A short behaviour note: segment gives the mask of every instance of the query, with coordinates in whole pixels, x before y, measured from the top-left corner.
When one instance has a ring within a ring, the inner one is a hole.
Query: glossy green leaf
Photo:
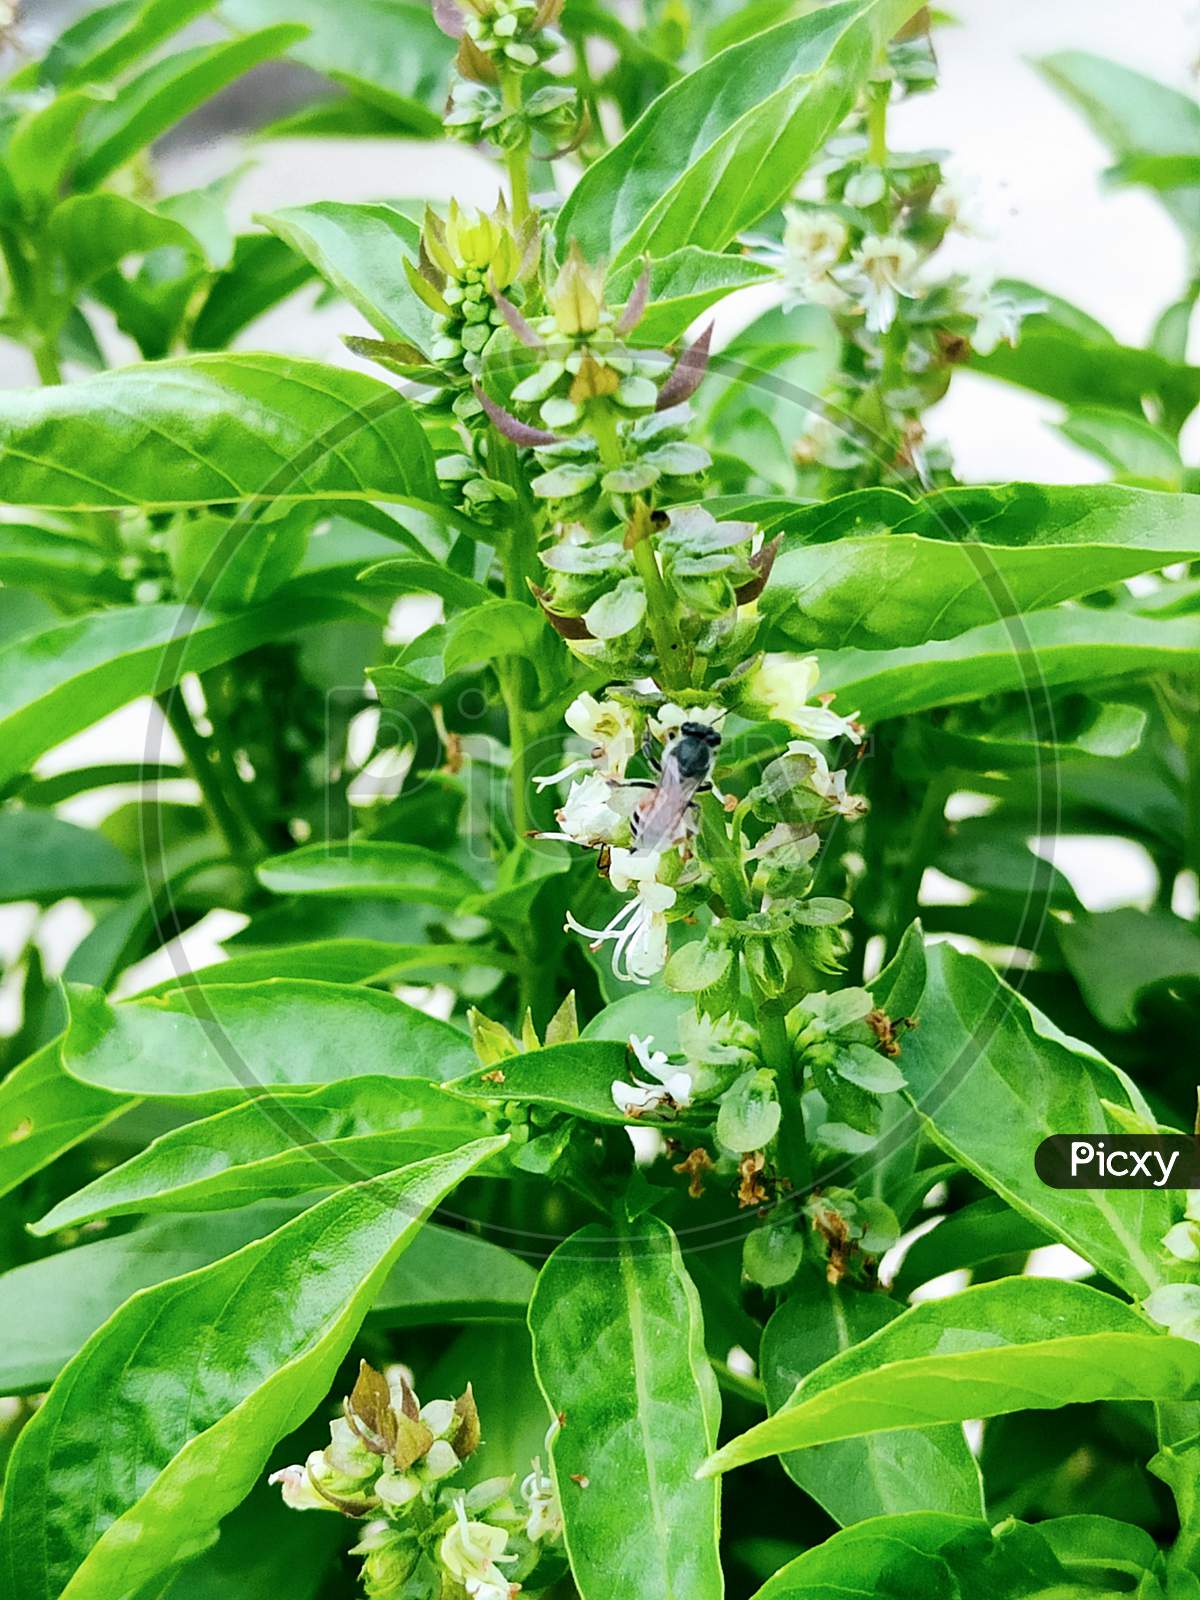
[[[1083,1600],[1096,1590],[1071,1584],[1039,1529],[1006,1521],[993,1530],[984,1521],[929,1511],[872,1519],[842,1531],[786,1565],[753,1595],[755,1600],[914,1600],[919,1596],[947,1600],[1074,1600]]]
[[[286,855],[271,858],[260,865],[257,873],[264,886],[278,894],[324,894],[410,901],[453,907],[476,888],[475,880],[454,861],[421,846],[388,841],[352,840],[339,844],[304,846]]]
[[[272,603],[244,612],[222,615],[169,604],[114,609],[59,622],[0,648],[0,782],[22,773],[39,755],[133,699],[170,689],[185,673],[203,671],[267,641],[356,613],[342,601],[304,598]]]
[[[980,1476],[960,1427],[949,1425],[875,1433],[784,1455],[784,1470],[843,1526],[877,1516],[908,1511],[936,1510],[966,1515],[983,1515]],[[769,1406],[775,1411],[787,1402],[799,1382],[815,1369],[869,1337],[902,1313],[903,1308],[885,1295],[846,1284],[834,1287],[810,1271],[790,1288],[787,1299],[772,1316],[764,1333],[759,1363]]]
[[[325,1393],[382,1279],[425,1215],[479,1163],[504,1145],[491,1139],[335,1194],[272,1234],[214,1265],[136,1295],[90,1340],[65,1370],[11,1457],[0,1539],[0,1567],[13,1600],[113,1600],[205,1545],[222,1517],[236,1506],[257,1480],[273,1444],[308,1415]],[[165,1414],[158,1402],[164,1389],[180,1398]],[[41,1562],[26,1559],[33,1544],[45,1553]]]
[[[49,508],[98,510],[134,506],[157,510],[247,502],[267,495],[276,503],[365,499],[439,499],[432,457],[422,429],[401,394],[367,376],[313,362],[270,355],[214,354],[143,364],[36,391],[9,390],[0,397],[0,488],[11,503]]]
[[[894,33],[914,7],[903,0],[850,0],[781,24],[718,55],[662,93],[623,138],[588,169],[561,212],[556,231],[561,254],[573,238],[591,260],[609,259],[617,268],[644,253],[659,259],[691,245],[718,252],[743,228],[759,219],[783,199],[851,105],[870,68],[877,34]]]
[[[162,1211],[228,1210],[266,1199],[301,1195],[341,1187],[459,1147],[490,1132],[486,1119],[430,1082],[357,1076],[346,1081],[308,1090],[275,1092],[166,1132],[130,1158],[61,1202],[31,1228],[43,1235],[101,1217]]]
[[[8,809],[0,813],[0,901],[34,900],[48,904],[69,895],[115,895],[131,889],[136,881],[134,868],[127,857],[98,832],[71,824],[45,811]]]
[[[752,502],[733,513],[761,520],[766,534],[784,539],[760,607],[782,641],[795,646],[907,646],[950,637],[1005,616],[1036,611],[1177,560],[1191,559],[1200,549],[1200,514],[1186,497],[1117,486],[1074,487],[1016,484],[995,488],[952,488],[916,501],[887,488],[856,491],[820,505],[772,501]]]
[[[245,38],[173,52],[124,84],[118,96],[96,107],[85,120],[80,135],[81,154],[74,178],[80,188],[93,188],[153,142],[180,119],[253,68],[277,56],[304,37],[306,30],[289,24],[248,34]]]
[[[1200,656],[1200,618],[1182,617],[1159,620],[1121,611],[1066,606],[972,628],[954,638],[907,648],[879,650],[849,649],[822,655],[821,690],[837,693],[839,707],[859,710],[868,724],[937,707],[975,701],[996,693],[1025,692],[1035,703],[1050,689],[1072,684],[1092,688],[1116,679],[1159,671],[1193,671]]]
[[[412,343],[421,351],[428,352],[434,339],[432,313],[412,290],[402,264],[405,258],[415,264],[419,255],[419,225],[390,205],[349,204],[327,201],[272,213],[257,219],[305,259],[336,290],[385,338]]]
[[[275,979],[256,984],[183,988],[153,999],[110,1005],[97,990],[71,988],[71,1025],[62,1045],[65,1069],[80,1081],[110,1092],[172,1098],[204,1096],[237,1101],[267,1089],[329,1084],[369,1076],[436,1080],[458,1076],[474,1058],[468,1038],[454,1027],[381,991],[306,980]]]
[[[720,1407],[716,1383],[704,1349],[699,1301],[670,1228],[646,1215],[633,1224],[588,1225],[559,1246],[542,1269],[529,1311],[537,1376],[552,1415],[564,1416],[565,1425],[550,1444],[553,1467],[563,1507],[566,1543],[581,1600],[605,1600],[619,1591],[637,1595],[639,1600],[716,1600],[724,1592],[718,1555],[719,1502],[715,1484],[698,1482],[693,1471],[714,1443]]]
[[[1200,980],[1200,937],[1192,925],[1164,908],[1148,911],[1127,907],[1113,911],[1078,915],[1055,929],[1060,950],[1094,1015],[1104,1027],[1120,1033],[1136,1028],[1141,997],[1155,990],[1181,990],[1194,995]]]
[[[646,312],[631,333],[631,343],[660,348],[679,338],[703,313],[733,291],[772,279],[773,269],[742,254],[724,254],[689,245],[651,262],[649,296]],[[634,261],[612,274],[606,282],[606,296],[613,304],[623,304],[643,271],[643,263]]]
[[[0,1196],[7,1193],[60,1155],[128,1110],[137,1102],[132,1098],[97,1089],[66,1074],[62,1068],[58,1041],[37,1051],[0,1081]]]
[[[919,1236],[905,1251],[904,1258],[891,1288],[901,1298],[930,1280],[948,1272],[980,1269],[1007,1258],[1018,1258],[1053,1241],[1045,1230],[1015,1211],[995,1195],[988,1195],[943,1218],[936,1228]]]
[[[60,1371],[102,1323],[136,1292],[203,1267],[269,1232],[295,1212],[295,1206],[269,1202],[226,1217],[167,1217],[115,1237],[100,1238],[22,1265],[0,1276],[0,1385],[10,1394],[45,1392]]]
[[[552,1108],[600,1122],[623,1123],[629,1120],[617,1107],[612,1096],[612,1083],[619,1078],[629,1082],[629,1074],[638,1070],[625,1041],[591,1039],[552,1046],[506,1059],[499,1067],[477,1069],[446,1085],[452,1093],[474,1101],[506,1100]]]
[[[972,1171],[1019,1212],[1082,1255],[1115,1282],[1140,1296],[1164,1280],[1165,1262],[1159,1243],[1177,1215],[1165,1190],[1055,1190],[1042,1183],[1033,1169],[1033,1151],[1049,1134],[1118,1131],[1101,1102],[1108,1101],[1152,1121],[1130,1081],[1085,1044],[1069,1038],[1005,984],[979,959],[938,943],[926,948],[927,980],[919,1010],[920,1026],[905,1036],[901,1058],[909,1098],[924,1129],[941,1148]]]
[[[221,0],[220,13],[241,31],[283,21],[306,24],[310,33],[288,53],[295,59],[321,73],[414,132],[426,135],[441,133],[441,107],[454,46],[437,27],[429,7],[418,0],[346,0],[334,10],[323,0]]]
[[[951,1297],[919,1304],[802,1378],[783,1407],[712,1455],[703,1467],[708,1475],[785,1451],[855,1438],[891,1428],[922,1428],[1024,1409],[1046,1409],[1093,1400],[1189,1400],[1200,1398],[1200,1345],[1164,1334],[1132,1307],[1085,1285],[1045,1278],[1012,1278],[974,1287]]]

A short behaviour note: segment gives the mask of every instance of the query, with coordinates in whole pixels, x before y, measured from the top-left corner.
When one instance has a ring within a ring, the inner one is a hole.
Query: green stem
[[[660,677],[663,688],[688,688],[690,675],[687,667],[685,650],[676,625],[673,604],[657,562],[655,551],[647,530],[633,545],[634,562],[646,594],[648,623],[658,659]]]
[[[927,787],[910,834],[907,858],[897,890],[888,930],[887,958],[894,954],[905,931],[917,913],[922,879],[945,829],[945,805],[954,787],[953,775],[932,776]]]
[[[214,769],[211,744],[197,730],[180,692],[176,688],[157,695],[156,700],[179,743],[189,768],[199,787],[214,823],[225,840],[231,856],[236,860],[245,860],[246,841],[240,820],[228,799]]]
[[[529,145],[523,141],[506,151],[505,161],[509,182],[511,219],[515,231],[519,231],[530,214],[530,204],[528,171]],[[502,74],[501,93],[503,104],[506,110],[520,112],[523,104],[522,79],[517,75],[507,72]]]
[[[757,1028],[763,1062],[777,1074],[777,1089],[782,1113],[777,1142],[779,1166],[797,1194],[805,1197],[812,1188],[812,1163],[802,1107],[802,1084],[794,1062],[784,1016],[772,1009],[771,1003],[750,979]]]
[[[1188,721],[1185,747],[1187,767],[1186,856],[1187,866],[1200,878],[1200,715],[1193,714]]]
[[[870,91],[867,116],[868,160],[873,166],[882,167],[886,165],[888,153],[887,136],[887,120],[890,91],[890,82],[873,85]]]

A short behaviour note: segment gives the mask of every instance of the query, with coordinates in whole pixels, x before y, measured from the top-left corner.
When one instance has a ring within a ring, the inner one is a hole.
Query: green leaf
[[[219,350],[229,344],[249,324],[311,280],[314,275],[308,261],[300,258],[281,240],[268,234],[246,234],[237,238],[230,267],[215,278],[195,317],[190,342],[195,350]]]
[[[308,1415],[325,1393],[381,1281],[429,1211],[505,1141],[492,1138],[334,1195],[266,1237],[218,1263],[135,1296],[80,1350],[24,1432],[11,1458],[0,1538],[0,1565],[15,1600],[108,1600],[132,1590],[206,1544],[220,1521],[252,1489],[274,1444]],[[34,1545],[45,1555],[35,1564],[27,1556]]]
[[[114,1237],[98,1239],[17,1267],[0,1277],[0,1385],[10,1394],[45,1392],[60,1371],[102,1323],[136,1292],[210,1264],[278,1226],[296,1211],[294,1205],[267,1203],[226,1217],[168,1218]]]
[[[547,636],[544,623],[537,608],[513,600],[490,599],[456,617],[449,628],[444,657],[446,673],[456,671],[480,661],[490,661],[505,655],[529,656],[545,642]]]
[[[529,1313],[537,1378],[552,1414],[566,1418],[550,1448],[564,1515],[566,1544],[581,1600],[606,1600],[619,1592],[641,1600],[717,1600],[724,1591],[718,1554],[719,1503],[715,1484],[697,1482],[693,1470],[715,1441],[719,1410],[716,1382],[705,1354],[699,1300],[671,1230],[657,1218],[643,1215],[637,1222],[587,1226],[559,1246],[541,1270]]]
[[[63,1072],[58,1040],[37,1051],[0,1081],[0,1195],[6,1194],[34,1173],[132,1107],[137,1102],[84,1084]]]
[[[1070,922],[1057,925],[1055,931],[1062,954],[1096,1019],[1107,1029],[1123,1033],[1137,1026],[1140,997],[1156,990],[1183,988],[1192,994],[1200,980],[1200,938],[1192,925],[1163,908],[1147,912],[1128,907],[1097,914],[1076,913]]]
[[[353,839],[303,847],[261,863],[257,870],[260,881],[275,894],[324,894],[419,902],[452,908],[478,887],[468,872],[441,853],[421,846],[397,842]]]
[[[1033,1151],[1051,1133],[1113,1132],[1102,1101],[1148,1115],[1128,1080],[1086,1045],[1068,1037],[1006,985],[981,960],[941,943],[926,947],[927,979],[918,1014],[921,1026],[905,1035],[900,1063],[909,1085],[907,1093],[922,1127],[934,1141],[1026,1217],[1075,1250],[1130,1293],[1141,1295],[1164,1280],[1160,1242],[1177,1215],[1165,1190],[1055,1190],[1043,1184],[1034,1172]]]
[[[441,136],[441,107],[454,46],[435,24],[430,7],[417,0],[345,0],[334,10],[323,0],[222,0],[220,11],[236,29],[247,30],[275,22],[298,22],[307,26],[310,34],[289,52],[293,58],[328,77],[416,134]]]
[[[20,204],[28,214],[37,218],[53,204],[75,156],[75,137],[80,122],[87,111],[96,103],[98,96],[86,90],[59,95],[47,104],[36,105],[17,120],[7,143],[3,164]]]
[[[0,580],[9,584],[76,596],[89,600],[121,601],[129,597],[129,584],[121,578],[111,557],[87,540],[35,525],[5,523],[0,526]]]
[[[36,757],[131,700],[170,689],[186,672],[202,672],[269,640],[282,638],[304,628],[358,614],[342,600],[292,599],[225,616],[167,603],[116,609],[59,622],[41,632],[25,636],[0,649],[0,783],[26,770]]]
[[[1118,162],[1143,155],[1200,157],[1200,108],[1193,97],[1122,65],[1085,51],[1063,51],[1042,58],[1037,64],[1047,81],[1075,105]],[[1200,183],[1187,187],[1173,187],[1162,195],[1163,204],[1186,234],[1200,233]]]
[[[646,346],[665,347],[681,336],[702,313],[730,293],[774,277],[774,269],[743,255],[717,253],[690,245],[650,262],[649,301],[644,315],[631,332],[631,342]],[[605,296],[615,305],[624,304],[643,270],[643,262],[632,261],[608,277]]]
[[[448,1091],[472,1101],[510,1101],[553,1108],[600,1122],[621,1124],[631,1120],[618,1109],[612,1097],[612,1084],[632,1070],[627,1043],[600,1039],[583,1039],[507,1058],[499,1068],[480,1068],[447,1084]]]
[[[156,249],[172,247],[199,261],[203,259],[202,247],[192,232],[179,221],[121,195],[105,192],[71,197],[55,209],[47,231],[50,243],[60,252],[75,284],[86,285],[131,255],[143,255]]]
[[[432,560],[414,557],[386,559],[370,566],[359,574],[359,581],[368,587],[398,594],[417,592],[439,594],[451,607],[463,609],[489,602],[494,598],[485,586]]]
[[[1178,446],[1170,436],[1144,419],[1115,409],[1095,406],[1074,408],[1056,428],[1065,438],[1097,457],[1123,478],[1175,490],[1182,488],[1183,466]]]
[[[135,506],[153,510],[240,503],[268,496],[276,503],[354,499],[439,499],[431,452],[413,412],[399,393],[364,375],[290,357],[238,353],[194,356],[128,367],[67,385],[32,391],[9,390],[0,397],[0,488],[11,503],[60,509],[106,509]]]
[[[1013,1210],[996,1195],[988,1195],[941,1219],[936,1227],[917,1238],[905,1251],[903,1262],[892,1285],[893,1292],[902,1299],[927,1282],[948,1272],[966,1269],[972,1271],[1012,1256],[1020,1256],[1053,1242],[1045,1230]]]
[[[878,1432],[786,1454],[782,1463],[789,1475],[842,1526],[890,1513],[933,1509],[965,1515],[983,1515],[979,1472],[959,1427],[943,1426]],[[796,1283],[765,1329],[759,1364],[770,1408],[778,1411],[808,1374],[893,1321],[904,1309],[884,1294],[866,1291],[848,1283],[834,1287],[810,1271]]]
[[[883,1430],[922,1428],[1025,1409],[1048,1409],[1093,1400],[1191,1400],[1200,1396],[1200,1346],[1163,1333],[1136,1311],[1111,1296],[1082,1284],[1045,1278],[1011,1278],[970,1288],[950,1297],[919,1304],[801,1379],[783,1408],[721,1448],[703,1464],[706,1476],[785,1451],[861,1437]]]
[[[415,265],[419,254],[420,229],[416,223],[395,208],[382,204],[352,204],[330,201],[279,211],[256,219],[312,264],[318,274],[349,302],[384,338],[409,342],[427,353],[434,339],[432,314],[412,290],[401,264],[406,257]]]
[[[113,100],[98,105],[84,120],[80,133],[80,158],[74,177],[79,189],[94,188],[189,113],[256,66],[277,56],[304,37],[307,30],[289,24],[253,33],[241,39],[174,52],[123,85]]]
[[[277,979],[257,984],[193,987],[150,999],[110,1005],[98,990],[70,988],[71,1024],[62,1046],[64,1067],[74,1078],[111,1093],[166,1098],[205,1097],[217,1104],[243,1100],[265,1089],[325,1085],[367,1076],[437,1080],[459,1075],[474,1057],[468,1038],[456,1028],[381,991],[306,980]]]
[[[828,6],[731,47],[667,89],[614,147],[589,167],[562,209],[556,229],[560,255],[574,238],[590,260],[608,259],[617,268],[644,253],[660,259],[689,245],[719,251],[744,227],[758,220],[787,196],[808,164],[851,107],[872,63],[876,36],[890,36],[914,8],[907,0],[857,0]]]
[[[1155,671],[1193,671],[1200,652],[1200,618],[1190,617],[1156,619],[1119,611],[1064,607],[976,627],[951,639],[909,648],[828,652],[821,657],[821,692],[836,692],[838,709],[860,710],[864,721],[872,723],[941,706],[976,701],[993,694],[1021,691],[1036,703],[1051,688],[1076,684],[1092,689],[1105,682]]]
[[[983,1521],[933,1512],[919,1512],[872,1519],[845,1530],[788,1563],[754,1594],[753,1600],[854,1600],[912,1600],[919,1595],[942,1600],[1059,1600],[1082,1600],[1096,1591],[1072,1586],[1038,1529],[1006,1521],[993,1530]]]
[[[64,87],[82,83],[99,84],[116,77],[160,43],[212,8],[213,0],[127,0],[89,11],[54,42],[41,65],[40,80]]]
[[[387,1328],[410,1328],[447,1323],[518,1323],[524,1331],[527,1306],[538,1276],[534,1268],[519,1256],[472,1234],[426,1224],[386,1279],[374,1301],[368,1321]]]
[[[137,999],[195,986],[247,984],[273,978],[317,979],[339,984],[379,983],[412,974],[412,981],[421,981],[419,974],[441,973],[451,968],[500,966],[506,968],[512,963],[512,955],[481,945],[453,944],[403,944],[381,939],[331,938],[302,943],[273,945],[264,950],[237,954],[192,973],[178,973],[138,992]]]
[[[1041,299],[1048,309],[1025,316],[1017,346],[1001,345],[987,357],[971,356],[972,367],[990,376],[1011,382],[1074,406],[1116,407],[1137,417],[1143,416],[1146,395],[1160,398],[1171,426],[1179,426],[1200,399],[1200,368],[1167,358],[1153,349],[1138,349],[1119,344],[1108,330],[1074,306],[1026,283],[1002,281],[996,289],[1024,301]]]
[[[342,1082],[307,1090],[274,1092],[168,1131],[135,1155],[64,1200],[30,1227],[35,1234],[48,1234],[101,1217],[162,1211],[221,1211],[272,1198],[289,1197],[341,1187],[459,1147],[490,1132],[486,1119],[430,1082],[356,1076]]]
[[[6,810],[0,813],[0,901],[34,900],[48,905],[66,896],[118,894],[132,888],[137,880],[130,860],[100,833],[73,825],[46,811]]]
[[[767,538],[783,535],[783,542],[760,605],[782,643],[800,646],[908,646],[953,636],[1008,615],[1034,612],[1200,552],[1200,513],[1185,496],[1107,485],[1075,487],[1016,484],[995,488],[955,488],[915,501],[887,488],[856,491],[820,505],[771,500],[737,504],[735,515],[761,521]]]

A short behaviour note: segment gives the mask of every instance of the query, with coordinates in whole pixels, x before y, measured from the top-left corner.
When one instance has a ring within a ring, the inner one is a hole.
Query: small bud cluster
[[[558,155],[575,146],[586,132],[587,123],[575,88],[547,81],[528,94],[505,92],[505,88],[545,65],[565,43],[555,26],[561,13],[563,0],[463,0],[462,8],[452,0],[436,0],[433,13],[441,29],[457,41],[456,76],[443,122],[449,135],[470,143],[487,142],[501,151],[532,147],[542,157]]]
[[[470,1387],[460,1398],[420,1404],[402,1367],[382,1374],[364,1362],[341,1416],[330,1425],[330,1444],[310,1454],[306,1462],[271,1474],[287,1505],[296,1510],[326,1510],[369,1521],[352,1553],[363,1556],[363,1583],[368,1600],[396,1600],[415,1593],[464,1594],[475,1600],[511,1600],[532,1575],[537,1590],[554,1581],[561,1565],[545,1550],[560,1538],[562,1521],[553,1482],[536,1461],[515,1495],[511,1478],[486,1480],[463,1492],[449,1483],[481,1444],[480,1423]]]

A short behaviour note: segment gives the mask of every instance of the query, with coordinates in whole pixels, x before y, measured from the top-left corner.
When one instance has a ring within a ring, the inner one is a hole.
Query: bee
[[[722,737],[716,729],[705,723],[686,721],[664,747],[660,765],[648,757],[660,769],[657,782],[648,786],[648,793],[640,800],[631,817],[632,839],[636,852],[653,853],[668,848],[684,839],[694,829],[694,802],[696,795],[711,787],[711,776]]]

